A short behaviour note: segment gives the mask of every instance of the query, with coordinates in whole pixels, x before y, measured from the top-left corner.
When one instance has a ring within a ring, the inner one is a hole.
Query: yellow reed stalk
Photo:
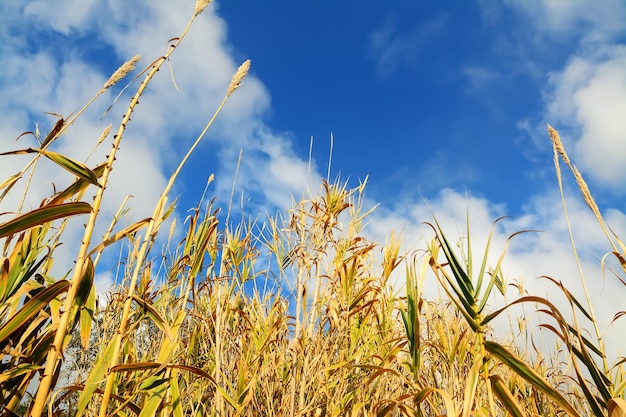
[[[608,232],[603,218],[595,201],[592,196],[586,183],[577,168],[570,161],[564,148],[558,132],[548,124],[547,126],[549,134],[553,144],[554,154],[554,163],[564,211],[564,215],[568,230],[571,244],[573,249],[576,263],[588,308],[596,337],[599,342],[602,339],[587,286],[582,269],[573,235],[566,204],[560,167],[558,157],[560,156],[570,169],[582,194],[586,204],[590,208],[608,239],[615,252],[619,253]],[[604,370],[608,369],[608,364],[605,356],[602,359]]]
[[[220,112],[229,96],[227,93],[210,120],[195,141],[170,177],[169,181],[159,199],[146,229],[144,238],[135,262],[135,269],[128,285],[128,293],[125,301],[120,325],[114,340],[114,351],[111,362],[108,367],[109,369],[117,365],[120,351],[122,338],[129,320],[133,297],[137,281],[141,272],[143,261],[147,254],[149,248],[162,221],[163,214],[167,205],[167,197],[176,179],[186,162],[211,126]],[[105,417],[108,402],[111,397],[114,379],[114,375],[110,372],[107,376],[105,389],[103,394],[102,405],[100,411],[100,417]],[[168,59],[170,54],[182,40],[190,27],[196,15],[194,15],[185,30],[176,43],[168,52],[168,53],[155,63],[153,69],[150,71],[149,76],[153,75],[164,62]],[[233,87],[232,81],[228,91],[232,93],[238,86]],[[250,62],[248,59],[242,66],[246,65],[249,69]],[[241,79],[236,82],[240,83]]]
[[[63,348],[63,342],[67,334],[70,314],[76,295],[77,289],[87,262],[89,246],[104,193],[120,142],[135,106],[150,81],[162,65],[169,57],[188,31],[195,16],[190,21],[178,41],[162,57],[155,61],[133,97],[114,138],[112,149],[108,157],[107,163],[100,181],[101,186],[97,191],[90,216],[86,225],[78,256],[64,304],[64,308],[55,337],[53,344],[48,353],[45,371],[36,395],[31,412],[33,417],[41,417],[50,393],[53,378],[61,357]],[[115,82],[119,81],[120,77],[127,74],[138,60],[138,55],[118,69],[91,101],[78,112],[66,126],[76,118],[97,96],[101,94]],[[107,380],[108,393],[105,389],[102,411],[106,409],[106,405],[110,396],[112,384],[112,377],[110,373]],[[119,354],[119,344],[114,358]],[[134,282],[130,289],[131,293],[134,288]],[[120,331],[117,336],[120,337],[122,332]]]

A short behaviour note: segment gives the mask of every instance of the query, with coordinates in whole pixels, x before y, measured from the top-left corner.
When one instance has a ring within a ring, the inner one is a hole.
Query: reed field
[[[116,71],[88,103],[70,117],[59,119],[47,135],[34,135],[36,147],[18,146],[0,157],[32,156],[21,171],[0,182],[0,415],[7,416],[569,416],[626,416],[626,374],[623,357],[609,357],[590,298],[576,298],[560,281],[546,277],[560,301],[525,293],[503,299],[506,285],[501,267],[506,252],[495,254],[495,265],[489,246],[472,248],[468,238],[460,248],[433,217],[425,220],[432,232],[423,247],[405,250],[392,230],[386,242],[371,241],[365,229],[373,209],[364,205],[365,182],[352,189],[344,181],[323,182],[319,190],[311,190],[290,209],[267,218],[234,220],[220,211],[214,199],[204,197],[182,222],[171,222],[177,206],[170,193],[182,168],[226,103],[244,81],[251,64],[246,60],[234,75],[220,105],[171,176],[151,214],[131,224],[124,222],[125,207],[111,220],[100,215],[100,207],[107,197],[107,184],[127,128],[132,129],[131,113],[142,111],[139,99],[209,2],[198,0],[186,30],[173,40],[163,56],[145,58],[149,63],[128,87],[136,89],[120,123],[92,139],[95,146],[112,146],[106,159],[90,166],[55,151],[56,140],[76,140],[66,129],[79,122],[82,112],[100,95],[124,79],[141,61],[135,56]],[[556,130],[549,126],[545,140],[552,140],[557,181],[564,196],[562,165],[578,184],[582,197],[607,237],[606,253],[621,266],[606,277],[626,285],[626,247],[605,222],[583,178],[567,154]],[[31,185],[29,177],[43,158],[75,178],[67,188],[54,191],[35,208],[6,213],[2,202],[10,195],[27,196]],[[97,296],[93,280],[103,259],[116,258],[121,279],[106,295]],[[513,343],[519,333],[539,330],[551,333],[559,349],[553,352]],[[534,329],[494,326],[495,321],[521,306],[540,323]],[[62,244],[77,249],[65,275],[58,276],[51,270],[56,249]],[[67,222],[76,217],[84,224],[80,242],[68,243]],[[423,295],[424,285],[438,286],[442,297],[430,300]],[[504,308],[491,309],[488,300],[502,298]],[[401,290],[393,281],[398,275],[405,279]],[[615,311],[615,321],[626,312]],[[225,202],[232,196],[215,196]]]

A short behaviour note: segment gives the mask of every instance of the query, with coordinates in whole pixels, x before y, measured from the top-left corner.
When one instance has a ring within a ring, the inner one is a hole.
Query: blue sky
[[[491,200],[503,202],[516,215],[525,201],[552,181],[550,144],[545,131],[547,95],[551,94],[550,76],[562,70],[572,55],[579,53],[594,22],[586,20],[586,6],[582,3],[579,10],[563,10],[562,31],[542,31],[541,26],[551,23],[531,14],[543,11],[539,2],[535,2],[537,11],[494,2],[374,2],[359,6],[351,2],[310,2],[305,4],[283,1],[266,3],[234,1],[221,4],[217,11],[229,24],[229,38],[240,55],[254,58],[254,72],[269,90],[272,100],[268,124],[277,130],[291,132],[301,155],[307,152],[309,135],[315,136],[317,161],[324,162],[329,132],[335,132],[334,166],[345,175],[360,177],[370,173],[372,181],[371,191],[382,201],[398,193],[414,195],[418,186],[424,194],[431,194],[442,188],[469,189]],[[617,32],[616,39],[624,40],[622,26]]]
[[[211,172],[218,178],[212,190],[224,204],[229,197],[239,151],[244,153],[237,180],[236,200],[244,202],[248,212],[260,215],[285,209],[309,187],[315,191],[327,174],[330,134],[334,135],[331,179],[340,176],[355,185],[369,174],[368,204],[381,203],[367,228],[368,235],[383,242],[391,229],[403,234],[406,248],[418,247],[431,238],[421,222],[432,220],[431,208],[451,234],[464,228],[466,212],[470,213],[477,246],[482,244],[493,220],[502,215],[514,216],[495,231],[495,248],[502,247],[508,235],[525,228],[542,229],[544,233],[522,236],[511,247],[505,268],[511,280],[524,280],[529,290],[543,295],[554,292],[536,277],[546,274],[562,280],[576,293],[581,294],[555,178],[546,122],[559,130],[570,155],[587,180],[608,222],[618,235],[626,237],[626,187],[626,4],[621,0],[428,2],[392,1],[277,1],[217,1],[203,13],[171,60],[177,90],[168,71],[161,71],[137,107],[111,179],[104,216],[114,214],[125,195],[131,194],[134,220],[148,216],[170,173],[219,103],[237,66],[246,59],[252,59],[252,71],[228,103],[206,141],[191,160],[175,190],[184,209],[195,205]],[[14,149],[16,136],[35,127],[46,133],[56,120],[43,112],[70,114],[88,100],[123,62],[139,52],[142,68],[165,51],[167,40],[181,33],[194,9],[194,0],[132,2],[67,0],[57,2],[8,0],[0,4],[0,151]],[[583,269],[607,322],[616,311],[625,307],[615,279],[602,278],[599,259],[610,249],[570,180],[568,184],[568,206],[583,260]],[[123,84],[96,101],[56,148],[83,161],[107,123],[118,123],[133,84],[105,119],[100,118]],[[62,184],[71,180],[44,163],[25,203],[32,208],[52,189],[51,182]],[[0,164],[0,179],[20,169],[26,159],[4,158]],[[2,213],[10,210],[21,197],[15,194],[3,202]],[[89,161],[95,164],[109,151],[105,142]],[[104,273],[98,278],[101,289],[112,282]],[[309,168],[309,138],[313,137],[313,159]]]

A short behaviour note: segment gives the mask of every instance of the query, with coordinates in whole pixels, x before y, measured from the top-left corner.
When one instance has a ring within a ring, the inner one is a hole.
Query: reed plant
[[[173,45],[140,73],[143,78],[113,138],[113,147],[106,161],[91,167],[54,151],[55,142],[79,118],[85,107],[67,120],[61,118],[37,147],[4,153],[34,155],[24,169],[0,183],[0,204],[9,193],[30,191],[28,179],[40,158],[47,158],[75,178],[68,187],[49,196],[34,210],[20,209],[0,225],[2,256],[0,267],[0,409],[1,415],[56,416],[441,416],[618,416],[626,414],[624,358],[609,359],[589,297],[581,302],[557,279],[545,278],[559,289],[571,311],[564,314],[553,300],[527,294],[508,302],[502,266],[506,248],[490,266],[492,234],[478,255],[471,243],[469,225],[460,250],[434,217],[429,223],[433,237],[424,247],[403,252],[402,237],[390,231],[386,243],[369,239],[366,225],[375,207],[365,207],[366,180],[353,188],[341,180],[322,182],[318,191],[310,190],[289,209],[266,219],[223,220],[219,198],[207,199],[204,193],[183,222],[173,220],[169,230],[164,230],[165,220],[179,217],[169,195],[178,175],[228,99],[245,78],[251,62],[247,61],[236,72],[221,104],[173,173],[149,217],[122,227],[127,207],[123,205],[98,240],[93,231],[102,221],[99,211],[120,143],[141,96],[161,66],[185,38],[189,25]],[[563,351],[554,353],[520,347],[513,343],[514,333],[500,335],[494,321],[519,305],[540,315],[541,325],[562,342]],[[549,128],[555,151],[558,184],[563,192],[559,160],[570,167],[587,203],[608,238],[611,252],[626,273],[625,246],[609,229],[578,170],[571,164],[556,131]],[[73,216],[87,216],[85,231],[68,274],[57,277],[51,268],[56,248],[69,239],[65,224]],[[114,246],[121,249],[118,283],[98,302],[94,281],[100,261]],[[127,75],[139,61],[136,56],[118,70],[93,99]],[[424,297],[425,285],[438,285],[443,295],[436,300]],[[487,300],[502,296],[505,307],[491,310]],[[198,1],[189,26],[209,2]],[[109,126],[95,142],[100,144],[109,136]],[[96,197],[87,203],[83,195],[95,189]],[[400,290],[394,281],[403,274],[405,286]],[[165,242],[161,251],[155,242]]]

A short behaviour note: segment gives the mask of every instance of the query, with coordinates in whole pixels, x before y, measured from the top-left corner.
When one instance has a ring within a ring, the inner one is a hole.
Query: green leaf
[[[93,285],[94,269],[93,262],[89,259],[89,263],[91,270],[91,277],[89,283],[89,287],[86,287],[86,284],[82,280],[77,292],[81,293],[80,297],[83,298],[83,292],[88,292],[88,298],[82,303],[78,303],[80,310],[80,326],[81,344],[84,349],[89,348],[89,340],[93,323],[96,306],[96,292]],[[81,287],[85,286],[85,288]]]
[[[484,344],[485,349],[521,377],[530,383],[536,388],[552,399],[553,401],[572,417],[581,417],[576,410],[562,395],[534,370],[510,352],[496,342],[490,341],[485,341]]]
[[[98,181],[98,177],[95,172],[90,169],[83,164],[58,153],[45,150],[40,150],[38,151],[61,167],[78,177],[96,186],[101,187]]]
[[[77,178],[75,182],[70,185],[69,187],[55,195],[49,202],[50,205],[55,204],[59,204],[66,200],[78,195],[83,195],[81,194],[91,183],[91,182],[82,178]],[[102,163],[94,168],[93,171],[98,179],[103,175],[106,164],[107,163]]]
[[[437,238],[434,243],[429,245],[430,259],[429,263],[431,268],[435,273],[437,279],[450,299],[455,305],[457,309],[464,317],[473,331],[477,331],[480,325],[476,321],[476,317],[474,305],[468,302],[464,294],[465,292],[459,288],[445,270],[445,265],[441,264],[437,259],[440,248],[443,248],[446,259],[449,254]],[[454,274],[455,272],[454,267],[450,266]],[[454,260],[456,259],[454,255],[450,254]],[[455,280],[458,278],[455,275]]]
[[[87,258],[84,267],[83,273],[79,281],[74,302],[77,307],[84,307],[88,299],[89,295],[93,288],[94,277],[95,271],[93,262],[91,258]]]
[[[33,227],[42,225],[51,221],[75,215],[83,214],[87,214],[92,211],[92,207],[87,202],[73,202],[64,204],[52,205],[48,205],[31,211],[15,218],[7,222],[0,224],[0,238],[6,237],[13,234],[26,230]]]
[[[0,344],[6,340],[11,334],[20,329],[23,325],[27,324],[29,320],[37,314],[51,301],[59,295],[66,291],[69,287],[69,281],[63,280],[55,283],[39,292],[32,298],[14,315],[0,328]]]
[[[80,328],[81,340],[83,348],[86,349],[89,347],[89,339],[91,334],[91,330],[94,319],[96,299],[95,291],[90,291],[89,297],[85,306],[80,311]]]
[[[454,253],[452,246],[447,239],[438,223],[437,222],[438,232],[441,238],[441,245],[445,256],[454,275],[457,284],[458,284],[460,291],[454,285],[454,288],[463,304],[468,305],[467,312],[472,318],[475,318],[475,311],[472,309],[475,304],[474,288],[468,273],[472,272],[470,271],[466,272],[458,258]]]

